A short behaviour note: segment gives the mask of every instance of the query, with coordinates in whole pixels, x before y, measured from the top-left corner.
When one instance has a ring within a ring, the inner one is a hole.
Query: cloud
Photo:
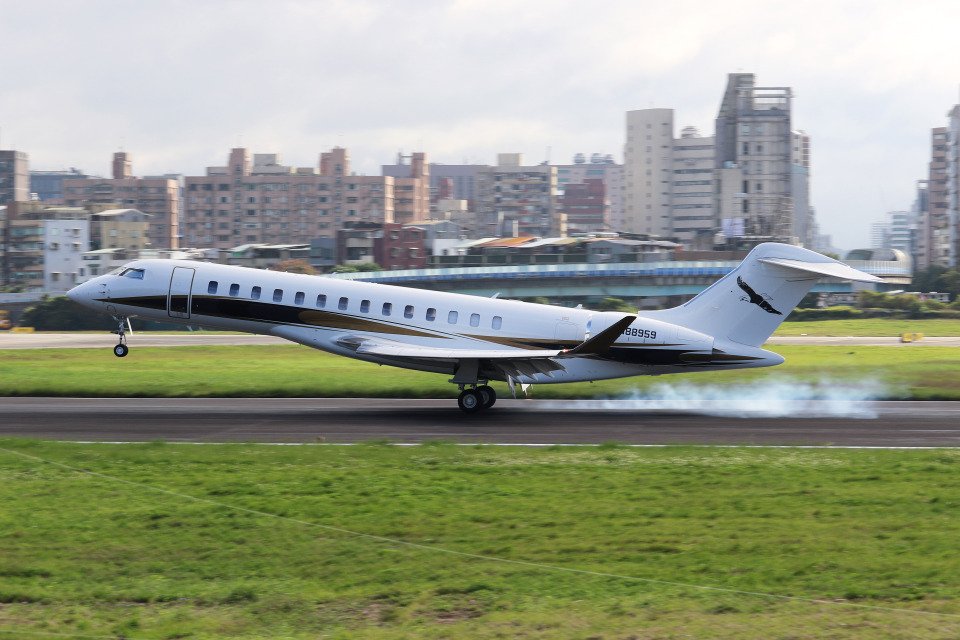
[[[358,0],[252,2],[211,0],[206,2],[4,3],[0,35],[7,51],[0,94],[2,145],[28,151],[34,169],[74,166],[105,174],[111,153],[122,145],[132,154],[137,173],[202,173],[205,166],[222,164],[230,147],[241,143],[259,152],[279,152],[292,164],[315,165],[318,154],[336,143],[350,148],[357,171],[375,173],[400,150],[426,150],[432,160],[493,162],[497,151],[523,151],[529,160],[565,161],[578,151],[622,154],[625,111],[653,106],[676,108],[678,125],[694,124],[709,135],[728,72],[755,71],[761,84],[793,87],[796,96],[794,125],[813,135],[813,200],[824,227],[848,247],[867,243],[868,224],[889,209],[909,208],[916,179],[925,175],[930,128],[944,124],[946,110],[957,101],[960,67],[953,36],[960,9],[955,3],[931,1],[912,6],[898,1],[774,3],[746,0],[710,4],[693,0],[614,2],[465,0],[388,3]]]

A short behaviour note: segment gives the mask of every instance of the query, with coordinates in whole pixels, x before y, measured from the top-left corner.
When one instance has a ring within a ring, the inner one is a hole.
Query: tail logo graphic
[[[750,302],[752,304],[756,304],[762,309],[769,313],[779,315],[783,315],[780,311],[776,310],[763,296],[757,293],[746,283],[738,275],[737,280],[738,286],[746,293],[748,297],[742,297],[741,300]]]

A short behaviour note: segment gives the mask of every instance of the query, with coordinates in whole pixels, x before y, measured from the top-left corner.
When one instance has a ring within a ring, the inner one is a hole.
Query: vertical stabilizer
[[[879,279],[815,252],[795,246],[775,243],[765,243],[754,248],[738,267],[685,304],[672,309],[644,313],[643,315],[689,328],[713,336],[746,345],[759,347],[764,343],[820,278],[827,277],[864,281],[878,281]]]

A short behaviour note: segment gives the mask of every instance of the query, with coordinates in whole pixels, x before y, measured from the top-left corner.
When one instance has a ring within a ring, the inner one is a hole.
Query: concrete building
[[[672,109],[657,108],[631,111],[627,112],[626,125],[627,133],[624,154],[624,214],[622,232],[660,236],[670,235],[670,189],[673,167],[674,118]]]
[[[926,209],[919,224],[918,257],[917,270],[924,270],[933,265],[950,266],[950,231],[949,227],[947,169],[948,127],[936,127],[931,130],[931,152],[926,185]]]
[[[417,226],[406,226],[396,223],[381,224],[369,222],[350,223],[337,233],[337,248],[338,264],[353,264],[376,263],[384,270],[413,269],[423,268],[427,265],[428,257],[425,241],[425,230]]]
[[[609,211],[605,216],[607,228],[602,230],[619,230],[624,228],[623,197],[624,165],[616,164],[611,154],[592,153],[588,159],[585,154],[579,153],[574,158],[574,163],[566,165],[556,165],[557,171],[558,192],[563,196],[566,191],[568,185],[584,185],[588,179],[598,179],[602,180]],[[573,233],[575,229],[571,228],[569,232]]]
[[[911,211],[893,211],[886,214],[886,221],[871,224],[871,243],[873,249],[891,249],[901,251],[908,256],[912,256],[915,252],[916,219]]]
[[[320,155],[319,167],[295,167],[283,165],[276,154],[251,154],[245,147],[231,150],[227,167],[208,167],[206,176],[187,177],[185,181],[184,221],[184,242],[193,246],[208,246],[226,249],[242,244],[294,244],[307,242],[315,238],[335,238],[338,229],[355,222],[390,223],[398,213],[403,219],[426,220],[429,214],[427,182],[428,176],[424,154],[414,154],[418,159],[414,177],[397,179],[383,176],[356,176],[351,171],[347,149],[337,147]]]
[[[946,144],[946,186],[948,241],[948,262],[951,267],[956,267],[960,262],[960,104],[956,104],[948,113],[948,122]]]
[[[129,208],[138,210],[150,215],[149,240],[152,247],[157,249],[168,248],[177,249],[180,245],[180,222],[181,192],[179,178],[171,176],[136,177],[132,173],[132,165],[129,155],[123,151],[113,154],[112,178],[67,178],[63,179],[64,203],[69,206],[84,206],[92,204],[107,204],[118,209]]]
[[[610,222],[610,205],[606,190],[606,186],[602,178],[586,178],[583,183],[571,183],[566,185],[558,199],[558,207],[567,217],[567,230],[569,234],[583,234],[609,231],[611,227]]]
[[[702,137],[696,127],[683,128],[679,139],[674,139],[672,145],[672,167],[670,179],[670,226],[667,234],[691,249],[708,249],[712,247],[713,237],[719,225],[714,210],[714,191],[715,137]]]
[[[37,200],[50,203],[60,203],[64,200],[63,182],[67,179],[81,179],[91,177],[78,169],[72,168],[68,170],[56,171],[29,171],[29,189],[31,197],[35,196]]]
[[[460,199],[469,201],[469,208],[473,209],[476,205],[478,179],[480,171],[489,165],[430,163],[427,168],[426,174],[429,178],[429,187],[432,201],[435,202],[440,199]],[[390,165],[381,165],[381,175],[397,178],[411,178],[411,170],[412,160],[418,154],[406,155],[398,153],[397,163]]]
[[[797,202],[794,191],[795,185],[804,183],[793,172],[792,90],[787,87],[756,87],[754,73],[728,74],[728,82],[716,121],[716,149],[715,162],[717,180],[715,207],[723,229],[728,233],[787,240],[797,237],[798,226],[805,229],[811,225],[807,222],[798,225]],[[803,211],[799,217],[809,216],[809,211]],[[800,161],[804,158],[801,143]]]
[[[15,202],[29,201],[29,159],[26,153],[13,150],[0,150],[0,206]]]
[[[89,219],[64,219],[38,220],[11,218],[6,223],[7,250],[4,257],[5,285],[19,287],[26,291],[63,292],[78,284],[84,274],[82,256],[89,248]]]
[[[478,197],[477,209],[481,234],[489,236],[513,236],[526,235],[546,237],[566,234],[565,218],[557,208],[557,168],[546,164],[527,166],[522,163],[522,154],[515,153],[498,154],[497,166],[482,169],[479,174]]]

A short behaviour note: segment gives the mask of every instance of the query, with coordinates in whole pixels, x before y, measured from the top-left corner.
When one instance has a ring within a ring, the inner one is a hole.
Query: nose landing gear
[[[130,350],[126,344],[126,330],[130,327],[128,318],[124,316],[114,317],[118,324],[118,328],[111,332],[118,335],[119,341],[117,345],[113,348],[114,355],[117,357],[125,357]]]

